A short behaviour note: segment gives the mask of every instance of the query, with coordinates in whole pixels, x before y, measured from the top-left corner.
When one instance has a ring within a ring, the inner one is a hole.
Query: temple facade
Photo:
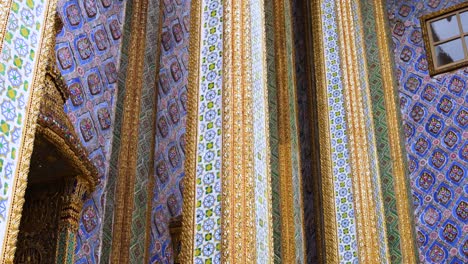
[[[159,263],[207,264],[216,263],[468,263],[468,2],[461,0],[222,0],[0,0],[0,263],[148,264]]]

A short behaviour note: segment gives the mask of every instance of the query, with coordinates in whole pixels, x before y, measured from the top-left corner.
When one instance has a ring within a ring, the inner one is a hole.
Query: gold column
[[[223,3],[224,38],[223,43],[223,112],[222,171],[222,238],[221,259],[223,263],[254,263],[256,259],[254,182],[253,127],[251,79],[250,51],[250,13],[249,8],[250,2],[246,0],[228,0]]]

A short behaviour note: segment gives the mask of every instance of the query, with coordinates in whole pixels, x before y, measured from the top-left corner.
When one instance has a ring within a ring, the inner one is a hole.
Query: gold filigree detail
[[[122,123],[122,134],[118,167],[114,219],[112,245],[112,263],[129,263],[132,215],[133,216],[135,179],[137,166],[138,127],[140,111],[145,46],[146,42],[146,29],[148,0],[138,0],[133,3],[133,10],[131,22],[131,30],[132,34],[129,51],[132,51],[129,60],[125,87],[127,88],[124,103]]]
[[[393,72],[393,65],[391,61],[391,51],[389,43],[390,38],[388,26],[385,20],[386,15],[383,0],[374,0],[374,7],[376,22],[376,28],[378,44],[380,60],[380,67],[382,71],[382,77],[386,112],[388,123],[388,129],[390,149],[393,165],[393,171],[395,187],[395,194],[399,219],[399,224],[401,251],[404,263],[416,263],[416,252],[414,242],[414,231],[412,223],[412,212],[409,205],[410,200],[408,196],[409,191],[408,186],[408,180],[405,171],[405,159],[403,155],[402,142],[400,133],[401,129],[399,114],[397,106],[396,81]]]
[[[12,198],[4,241],[2,248],[2,259],[0,263],[13,263],[16,247],[16,243],[24,200],[24,196],[28,178],[30,160],[33,150],[36,127],[36,123],[39,111],[42,95],[45,89],[47,64],[51,58],[55,57],[53,52],[55,47],[55,16],[57,0],[52,0],[47,2],[45,9],[44,18],[40,43],[38,47],[38,56],[36,60],[34,75],[31,87],[31,94],[26,109],[21,143],[18,154],[19,158],[12,188]]]

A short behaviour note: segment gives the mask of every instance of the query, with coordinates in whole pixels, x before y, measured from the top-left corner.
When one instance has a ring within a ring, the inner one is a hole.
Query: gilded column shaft
[[[224,14],[223,18],[224,28],[224,36],[223,89],[222,93],[223,99],[223,134],[222,147],[223,151],[222,170],[222,263],[254,263],[256,259],[255,232],[255,219],[253,143],[252,103],[250,51],[251,53],[250,38],[250,12],[249,8],[250,2],[246,0],[239,0],[224,1]]]

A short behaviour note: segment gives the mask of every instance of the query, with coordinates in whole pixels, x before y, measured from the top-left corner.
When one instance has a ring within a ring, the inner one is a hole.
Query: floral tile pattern
[[[0,154],[0,233],[5,234],[13,190],[14,178],[17,170],[18,158],[17,154],[21,143],[24,124],[24,119],[26,112],[26,106],[30,98],[34,69],[38,54],[46,5],[43,0],[34,0],[29,1],[12,1],[6,25],[5,34],[3,41],[0,45]],[[3,234],[0,238],[0,243],[3,243]]]
[[[223,20],[223,7],[222,2],[215,0],[202,1],[201,34],[201,40],[200,53],[196,55],[201,57],[201,74],[199,91],[198,114],[199,118],[198,129],[196,186],[195,237],[195,263],[220,263],[221,253],[221,190],[222,128],[222,76]]]
[[[336,205],[335,203],[339,241],[338,239],[340,263],[357,263],[358,259],[356,227],[356,220],[354,215],[353,194],[351,187],[352,186],[348,144],[346,116],[344,105],[343,85],[341,81],[342,77],[342,73],[340,67],[340,55],[339,51],[335,1],[331,0],[327,0],[322,3],[323,39],[325,61],[327,66],[327,72],[326,81],[328,94],[330,129],[332,153],[332,164],[335,192]]]
[[[466,1],[460,0],[444,0],[416,1],[387,1],[388,19],[392,36],[396,77],[399,82],[400,105],[403,122],[403,128],[406,139],[406,146],[409,174],[412,193],[417,242],[420,262],[429,263],[468,263],[468,239],[466,235],[468,231],[468,179],[467,175],[468,165],[468,132],[468,91],[466,81],[468,77],[468,69],[464,68],[451,72],[430,77],[428,73],[427,59],[422,36],[419,18],[423,15],[443,9]]]

